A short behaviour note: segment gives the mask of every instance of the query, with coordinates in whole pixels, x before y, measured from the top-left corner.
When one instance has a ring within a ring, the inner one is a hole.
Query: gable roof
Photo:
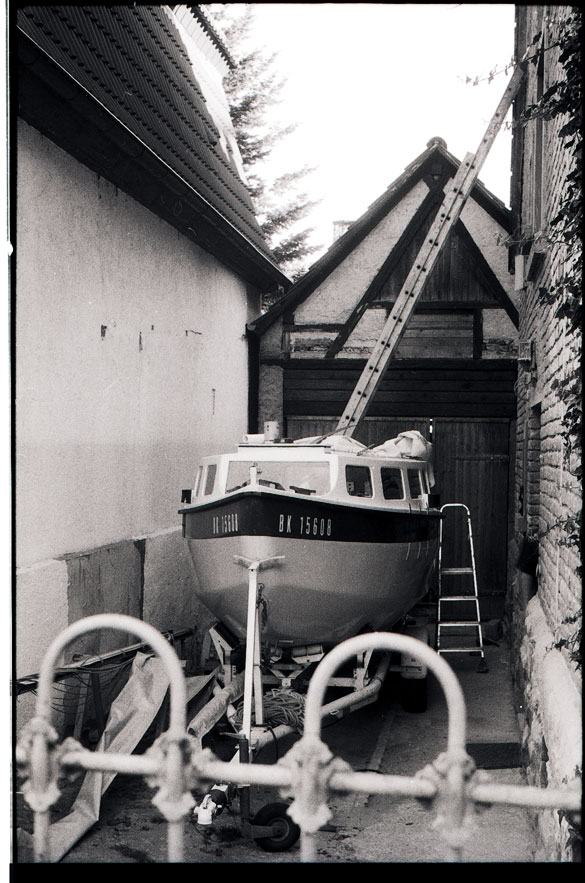
[[[26,6],[17,10],[19,113],[23,118],[99,174],[111,181],[265,290],[274,285],[290,283],[277,266],[256,219],[251,198],[234,162],[221,149],[219,136],[177,30],[165,6]]]
[[[445,180],[456,172],[461,163],[447,149],[443,139],[436,137],[428,142],[427,149],[414,160],[404,171],[367,210],[340,238],[336,240],[324,255],[314,263],[303,277],[297,281],[277,303],[263,315],[248,326],[251,331],[260,335],[282,314],[297,307],[327,278],[419,181],[426,178],[434,183],[439,180]],[[496,220],[506,232],[511,232],[511,211],[496,197],[478,180],[469,195]]]

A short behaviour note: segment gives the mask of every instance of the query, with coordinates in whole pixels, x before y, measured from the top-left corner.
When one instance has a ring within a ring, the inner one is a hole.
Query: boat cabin
[[[249,490],[256,486],[282,493],[324,498],[346,504],[391,507],[399,509],[427,509],[432,503],[431,494],[432,476],[427,460],[389,458],[355,443],[355,450],[350,452],[336,450],[334,445],[307,439],[307,443],[243,443],[238,446],[237,452],[207,457],[199,465],[191,498],[192,504],[205,504],[245,488]]]

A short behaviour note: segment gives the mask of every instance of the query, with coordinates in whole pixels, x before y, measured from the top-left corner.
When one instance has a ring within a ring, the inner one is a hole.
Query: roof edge
[[[166,183],[173,179],[185,193],[191,193],[206,210],[215,233],[222,231],[222,237],[233,246],[234,240],[241,243],[240,252],[249,265],[257,269],[266,279],[269,291],[277,284],[290,285],[290,280],[283,271],[218,209],[214,206],[162,158],[119,118],[30,36],[17,26],[17,33],[37,54],[35,61],[26,65],[29,71],[35,71],[35,79],[47,89],[46,74],[48,70],[54,71],[60,82],[70,84],[76,94],[81,96],[95,108],[99,117],[114,122],[108,128],[109,140],[117,130],[122,137],[117,146],[127,144],[129,139],[140,148],[139,153],[125,153],[140,169],[139,157],[147,156],[165,172],[160,179]],[[25,109],[21,108],[18,112],[24,121],[36,128],[46,137],[97,173],[111,181],[110,177],[105,170],[98,170],[77,155],[74,146],[65,138],[59,138],[48,130],[42,119],[30,119]],[[70,100],[69,104],[88,121],[91,117],[84,112],[85,104]],[[139,197],[120,182],[112,181],[132,198],[140,202]],[[142,202],[149,211],[168,222],[169,217]],[[53,105],[49,99],[43,103],[45,114],[50,116]],[[94,125],[100,126],[94,117]]]
[[[223,39],[216,30],[203,10],[200,6],[188,6],[190,13],[198,22],[205,31],[216,48],[232,70],[236,68],[237,64],[227,48]]]
[[[248,325],[250,332],[260,335],[288,309],[299,305],[323,282],[393,207],[424,173],[424,168],[438,152],[456,172],[462,162],[447,150],[445,139],[434,137],[427,144],[427,148],[407,166],[403,171],[348,229],[309,269],[305,275],[291,286],[284,297],[259,318]],[[512,216],[511,210],[478,179],[473,186],[471,196],[509,232],[511,232]]]

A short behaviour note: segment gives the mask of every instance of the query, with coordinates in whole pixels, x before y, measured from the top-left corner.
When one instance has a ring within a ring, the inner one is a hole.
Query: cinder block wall
[[[576,457],[565,442],[563,420],[565,408],[555,385],[560,378],[578,376],[579,368],[576,339],[571,337],[566,319],[554,317],[555,307],[545,303],[543,295],[565,269],[570,256],[550,240],[548,222],[556,215],[571,167],[569,151],[564,148],[558,132],[564,121],[557,119],[544,124],[542,222],[538,230],[535,224],[537,195],[534,172],[537,161],[536,123],[531,122],[524,129],[522,231],[534,235],[531,252],[542,251],[542,264],[522,290],[520,306],[520,346],[527,358],[519,363],[515,509],[515,540],[512,553],[508,612],[519,710],[524,721],[523,746],[529,784],[563,788],[582,774],[581,671],[572,657],[573,641],[580,625],[582,592],[579,549],[570,542],[565,526],[581,509],[581,485],[575,473]],[[578,841],[569,819],[556,810],[534,814],[542,844],[540,860],[573,861],[579,857]],[[547,45],[552,45],[559,23],[569,7],[523,7],[528,43],[539,29],[546,32]],[[534,577],[516,568],[523,536],[531,535],[538,541],[538,568]],[[546,52],[545,90],[561,73],[556,50]],[[536,65],[528,65],[527,104],[536,100]]]

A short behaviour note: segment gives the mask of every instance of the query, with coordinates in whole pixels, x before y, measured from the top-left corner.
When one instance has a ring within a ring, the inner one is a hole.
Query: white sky
[[[425,148],[431,138],[438,135],[446,141],[448,150],[461,160],[467,152],[475,152],[509,80],[514,38],[514,4],[454,4],[284,3],[280,4],[257,4],[253,44],[278,52],[276,68],[288,79],[275,114],[282,123],[298,123],[297,131],[275,148],[273,161],[289,172],[308,165],[319,169],[304,181],[309,197],[322,201],[303,225],[317,228],[312,241],[327,247],[331,244],[334,220],[356,220]],[[509,205],[510,133],[502,128],[479,177],[495,195]],[[492,70],[502,71],[490,83],[466,84],[464,79],[486,78]]]

